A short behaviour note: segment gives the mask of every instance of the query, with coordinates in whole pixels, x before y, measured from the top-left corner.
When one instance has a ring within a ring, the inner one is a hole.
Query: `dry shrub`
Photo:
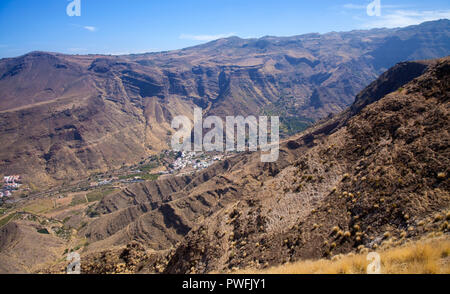
[[[409,242],[402,246],[378,252],[381,257],[381,272],[384,274],[450,274],[450,262],[449,258],[450,252],[450,239],[447,235],[442,237],[413,242]],[[336,258],[311,261],[311,260],[294,263],[271,268],[262,271],[248,270],[238,272],[245,274],[350,274],[365,274],[368,264],[366,251],[364,254],[350,254]]]

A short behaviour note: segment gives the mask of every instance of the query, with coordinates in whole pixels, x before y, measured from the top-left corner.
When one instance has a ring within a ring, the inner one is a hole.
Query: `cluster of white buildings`
[[[6,176],[2,179],[4,183],[2,188],[0,191],[0,198],[7,197],[11,197],[12,193],[12,191],[14,191],[20,188],[21,184],[21,176],[19,175],[14,175],[10,176]]]
[[[193,152],[182,152],[181,156],[174,161],[172,165],[174,170],[180,170],[186,168],[190,163],[191,165],[194,157],[195,157],[195,153]]]
[[[213,158],[200,158],[200,156],[204,154],[202,153],[188,152],[182,152],[181,156],[174,161],[172,165],[174,170],[183,170],[184,168],[191,167],[197,170],[201,170],[210,166],[216,161],[222,160],[221,159],[221,157],[217,156]]]

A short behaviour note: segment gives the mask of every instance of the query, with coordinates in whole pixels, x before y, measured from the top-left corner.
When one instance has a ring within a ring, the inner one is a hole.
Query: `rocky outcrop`
[[[83,254],[83,260],[88,260],[83,270],[90,273],[138,272],[145,273],[195,273],[226,272],[242,268],[258,269],[304,259],[328,258],[340,254],[375,249],[383,244],[398,244],[433,233],[448,234],[449,175],[449,77],[450,57],[438,60],[404,63],[395,66],[358,95],[357,101],[346,111],[282,143],[279,160],[274,163],[261,163],[259,153],[242,153],[214,165],[192,177],[169,178],[161,181],[136,185],[122,192],[107,197],[95,208],[101,215],[79,232],[80,236],[92,241]]]
[[[53,53],[35,52],[16,58],[0,60],[0,139],[3,143],[0,149],[0,173],[22,173],[26,181],[42,187],[85,177],[94,172],[120,168],[124,164],[134,164],[151,155],[168,148],[168,135],[172,118],[178,115],[192,116],[193,106],[201,106],[207,115],[251,115],[269,114],[279,115],[291,134],[300,131],[314,121],[342,111],[353,102],[355,95],[386,69],[400,61],[441,57],[450,52],[449,21],[443,20],[400,29],[387,30],[356,31],[347,33],[313,34],[284,38],[268,37],[244,40],[236,37],[219,40],[191,48],[169,52],[122,56],[73,56]],[[415,70],[404,69],[414,75],[418,75],[423,68],[419,65]],[[373,98],[381,95],[386,91],[380,90]],[[400,85],[400,81],[392,83]]]
[[[385,91],[386,76],[390,77],[392,84],[402,80],[403,87],[380,98],[372,97],[370,102],[348,120],[344,115],[342,125],[330,134],[320,127],[287,143],[288,150],[296,150],[297,158],[272,177],[262,179],[251,173],[253,185],[241,200],[215,214],[189,233],[181,245],[177,247],[166,268],[165,273],[196,273],[229,271],[238,268],[260,268],[303,259],[322,258],[363,249],[375,249],[383,243],[395,239],[401,242],[411,238],[418,238],[430,232],[441,231],[448,234],[448,226],[443,215],[448,214],[450,183],[448,179],[449,153],[449,105],[448,93],[450,89],[449,67],[450,59],[446,58],[438,61],[419,63],[429,65],[423,74],[414,79],[415,75],[398,69],[407,67],[418,68],[418,63],[399,64],[359,95],[360,99],[369,92],[378,93]]]

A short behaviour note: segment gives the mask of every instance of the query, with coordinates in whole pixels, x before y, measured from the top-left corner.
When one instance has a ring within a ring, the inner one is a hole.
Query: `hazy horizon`
[[[158,3],[140,0],[135,0],[132,5],[127,1],[117,0],[109,1],[107,6],[102,3],[89,0],[81,0],[80,16],[68,16],[67,7],[72,1],[52,0],[46,2],[23,0],[13,1],[7,0],[0,3],[0,58],[20,56],[33,51],[43,51],[85,55],[89,54],[118,55],[170,51],[199,45],[213,40],[234,36],[246,39],[268,36],[295,36],[310,33],[323,33],[382,28],[404,27],[434,20],[450,18],[450,6],[446,1],[436,0],[426,1],[395,1],[381,0],[381,8],[380,15],[368,16],[366,7],[373,1],[365,0],[329,0],[312,3],[303,1],[283,0],[275,2],[266,0],[260,1],[250,0],[243,2],[233,0],[224,2],[197,0],[186,3],[174,0]]]

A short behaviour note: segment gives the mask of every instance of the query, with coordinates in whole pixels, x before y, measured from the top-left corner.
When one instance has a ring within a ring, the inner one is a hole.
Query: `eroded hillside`
[[[123,56],[67,55],[54,53],[34,52],[21,57],[0,60],[0,173],[5,174],[21,174],[27,182],[39,188],[85,178],[94,173],[117,169],[125,165],[132,165],[167,148],[171,131],[170,124],[174,116],[183,115],[191,117],[194,106],[202,107],[206,115],[280,115],[282,124],[282,134],[289,135],[302,130],[314,121],[343,110],[353,102],[355,95],[386,69],[400,61],[442,57],[450,51],[449,20],[443,20],[401,29],[360,31],[344,33],[312,34],[293,37],[266,37],[259,39],[242,39],[235,37],[215,41],[199,46],[176,51]]]
[[[78,231],[79,237],[87,238],[91,242],[83,250],[82,270],[87,273],[132,272],[194,273],[225,272],[240,268],[261,269],[280,264],[307,259],[329,258],[336,255],[366,250],[374,250],[387,244],[399,245],[409,240],[420,239],[430,233],[443,235],[444,240],[448,238],[449,198],[449,126],[450,58],[437,60],[401,63],[392,68],[358,95],[354,104],[346,111],[283,143],[280,152],[280,160],[274,163],[261,163],[259,153],[243,153],[219,163],[191,177],[173,178],[142,184],[106,197],[94,207],[99,216]],[[58,263],[41,271],[64,272],[64,264]]]

